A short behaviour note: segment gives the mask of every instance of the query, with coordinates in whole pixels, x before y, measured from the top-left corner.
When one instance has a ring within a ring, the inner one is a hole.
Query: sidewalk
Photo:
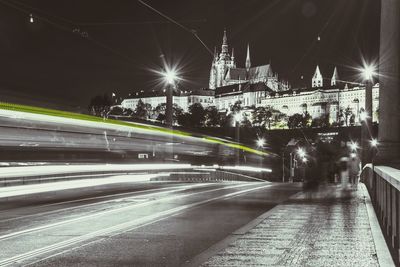
[[[360,184],[357,190],[344,190],[338,186],[327,186],[310,196],[303,193],[297,194],[289,201],[279,205],[242,229],[238,230],[230,237],[214,246],[195,259],[204,266],[392,266],[393,263],[382,235],[370,202],[369,196],[364,185]]]

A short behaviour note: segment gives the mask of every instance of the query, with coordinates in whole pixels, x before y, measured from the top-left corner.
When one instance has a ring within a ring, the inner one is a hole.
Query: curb
[[[362,189],[369,219],[370,226],[377,256],[378,262],[381,267],[395,266],[393,259],[387,245],[384,237],[378,220],[375,213],[368,190],[366,188],[365,184],[358,184]]]

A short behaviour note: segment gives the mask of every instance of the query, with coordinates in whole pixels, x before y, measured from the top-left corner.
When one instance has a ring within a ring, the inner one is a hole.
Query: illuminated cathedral
[[[234,49],[231,50],[231,55],[229,52],[228,41],[226,31],[224,31],[223,39],[220,53],[218,55],[217,49],[215,49],[210,72],[209,88],[212,89],[229,85],[245,83],[253,84],[260,83],[265,83],[270,88],[275,91],[284,91],[290,89],[289,83],[285,82],[280,82],[278,79],[278,74],[273,72],[270,64],[253,67],[252,68],[250,56],[250,48],[248,44],[247,49],[247,54],[244,68],[237,68],[234,55]]]

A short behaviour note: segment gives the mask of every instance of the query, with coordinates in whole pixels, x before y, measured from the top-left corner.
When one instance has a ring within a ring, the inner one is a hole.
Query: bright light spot
[[[351,142],[350,147],[352,151],[354,151],[358,149],[359,147],[357,143],[358,142]]]
[[[378,140],[376,139],[372,139],[370,142],[372,147],[377,147],[378,145]]]
[[[350,154],[351,158],[356,158],[357,154],[356,153],[352,153]]]
[[[372,80],[373,76],[376,75],[376,71],[374,66],[372,65],[365,65],[362,71],[363,75],[365,80]]]
[[[34,21],[33,15],[31,13],[30,15],[30,23],[33,23]]]
[[[306,156],[306,154],[303,148],[299,148],[297,151],[298,155],[302,158]]]
[[[267,168],[261,168],[249,166],[222,166],[219,168],[229,170],[239,170],[243,171],[258,172],[272,172],[272,170]]]
[[[360,120],[362,121],[366,121],[369,117],[367,112],[366,111],[362,111],[360,114]]]
[[[164,74],[165,79],[168,84],[174,84],[178,77],[177,78],[177,73],[173,70],[167,70]]]
[[[303,157],[302,160],[304,163],[308,162],[308,159],[305,157]]]
[[[318,35],[317,40],[320,41],[321,39],[320,35],[319,37]]]
[[[259,138],[257,141],[257,146],[259,147],[263,147],[265,143],[265,139],[263,138]]]
[[[242,115],[241,113],[237,113],[234,115],[234,119],[236,122],[240,122],[241,121],[243,116]]]

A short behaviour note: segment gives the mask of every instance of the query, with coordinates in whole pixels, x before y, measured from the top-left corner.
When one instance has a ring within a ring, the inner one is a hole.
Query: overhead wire
[[[180,23],[168,16],[156,9],[151,6],[145,2],[141,0],[138,0],[138,2],[145,6],[162,17],[169,21],[178,26],[184,30],[194,35],[194,36],[203,46],[210,54],[212,56],[214,56],[214,54],[210,48],[205,44],[194,29],[190,29],[186,27]]]

